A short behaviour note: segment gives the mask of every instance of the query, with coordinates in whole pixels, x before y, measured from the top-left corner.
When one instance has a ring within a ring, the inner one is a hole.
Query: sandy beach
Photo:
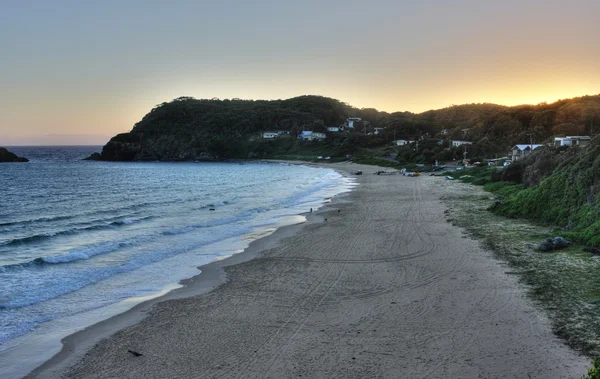
[[[553,335],[547,318],[526,298],[524,289],[502,264],[460,228],[446,221],[442,197],[457,189],[438,177],[377,176],[377,167],[348,164],[327,165],[347,174],[360,168],[365,174],[356,177],[360,185],[350,194],[341,196],[301,225],[283,227],[271,236],[254,242],[243,254],[202,267],[202,274],[186,282],[186,286],[67,338],[62,352],[30,375],[43,378],[382,378],[566,378],[582,376],[590,360],[576,353]],[[135,357],[128,349],[143,354]]]

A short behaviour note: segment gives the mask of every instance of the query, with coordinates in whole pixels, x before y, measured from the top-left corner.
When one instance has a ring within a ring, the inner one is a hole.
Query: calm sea
[[[198,273],[198,266],[241,251],[254,239],[275,229],[287,216],[296,215],[321,206],[327,198],[349,190],[353,184],[335,170],[275,163],[122,163],[83,161],[83,157],[101,149],[97,147],[12,147],[11,151],[30,159],[29,163],[0,163],[0,367],[3,363],[1,352],[17,348],[27,337],[44,335],[63,336],[67,324],[70,333],[74,324],[98,321],[87,315],[134,298],[148,297],[170,288],[180,280]],[[110,316],[110,312],[102,311],[102,317]]]

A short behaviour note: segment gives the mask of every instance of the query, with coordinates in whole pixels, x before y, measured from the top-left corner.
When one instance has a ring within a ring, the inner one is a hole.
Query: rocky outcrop
[[[0,162],[26,162],[30,161],[28,159],[23,157],[19,157],[15,154],[11,152],[4,148],[0,148]]]
[[[201,151],[197,151],[190,147],[188,141],[175,139],[165,142],[165,138],[149,138],[143,139],[143,134],[131,133],[122,133],[112,138],[103,148],[101,153],[96,152],[83,160],[110,161],[186,161],[213,160],[213,157]]]
[[[102,161],[102,157],[100,153],[96,152],[95,152],[90,155],[90,156],[83,159],[84,160]]]
[[[540,244],[538,248],[541,251],[549,251],[561,249],[568,247],[572,245],[572,242],[565,239],[559,236],[552,238],[550,238]]]
[[[128,161],[141,160],[138,156],[142,149],[141,146],[141,136],[133,133],[123,133],[115,136],[102,148],[101,159],[107,161]]]
[[[590,247],[586,247],[582,250],[584,251],[592,253],[592,255],[596,256],[600,256],[600,248]]]

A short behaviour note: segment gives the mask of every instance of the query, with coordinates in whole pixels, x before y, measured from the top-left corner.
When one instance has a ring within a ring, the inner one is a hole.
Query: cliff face
[[[4,148],[0,148],[0,162],[26,162],[30,161],[28,159],[23,157],[19,157],[15,154],[11,152]]]

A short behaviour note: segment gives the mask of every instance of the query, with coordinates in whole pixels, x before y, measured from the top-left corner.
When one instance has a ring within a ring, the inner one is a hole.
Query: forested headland
[[[445,161],[462,157],[460,149],[451,147],[450,140],[470,140],[469,156],[483,159],[504,155],[514,144],[543,143],[558,135],[595,135],[600,129],[600,95],[561,100],[550,104],[524,105],[510,107],[486,103],[457,105],[421,113],[401,112],[388,113],[369,108],[357,108],[336,99],[318,96],[302,96],[284,100],[197,99],[182,97],[156,106],[136,124],[130,132],[117,135],[106,144],[98,159],[124,161],[161,160],[169,161],[307,157],[318,154],[340,159],[349,154],[396,154],[399,162],[419,162],[428,163],[434,160]],[[326,141],[299,141],[295,136],[304,130],[327,133]],[[328,127],[344,125],[349,116],[363,119],[352,129],[347,128],[341,132],[327,132]],[[421,141],[420,148],[396,146],[393,141],[400,139]],[[266,131],[285,131],[290,133],[270,140],[262,139],[262,133]]]

